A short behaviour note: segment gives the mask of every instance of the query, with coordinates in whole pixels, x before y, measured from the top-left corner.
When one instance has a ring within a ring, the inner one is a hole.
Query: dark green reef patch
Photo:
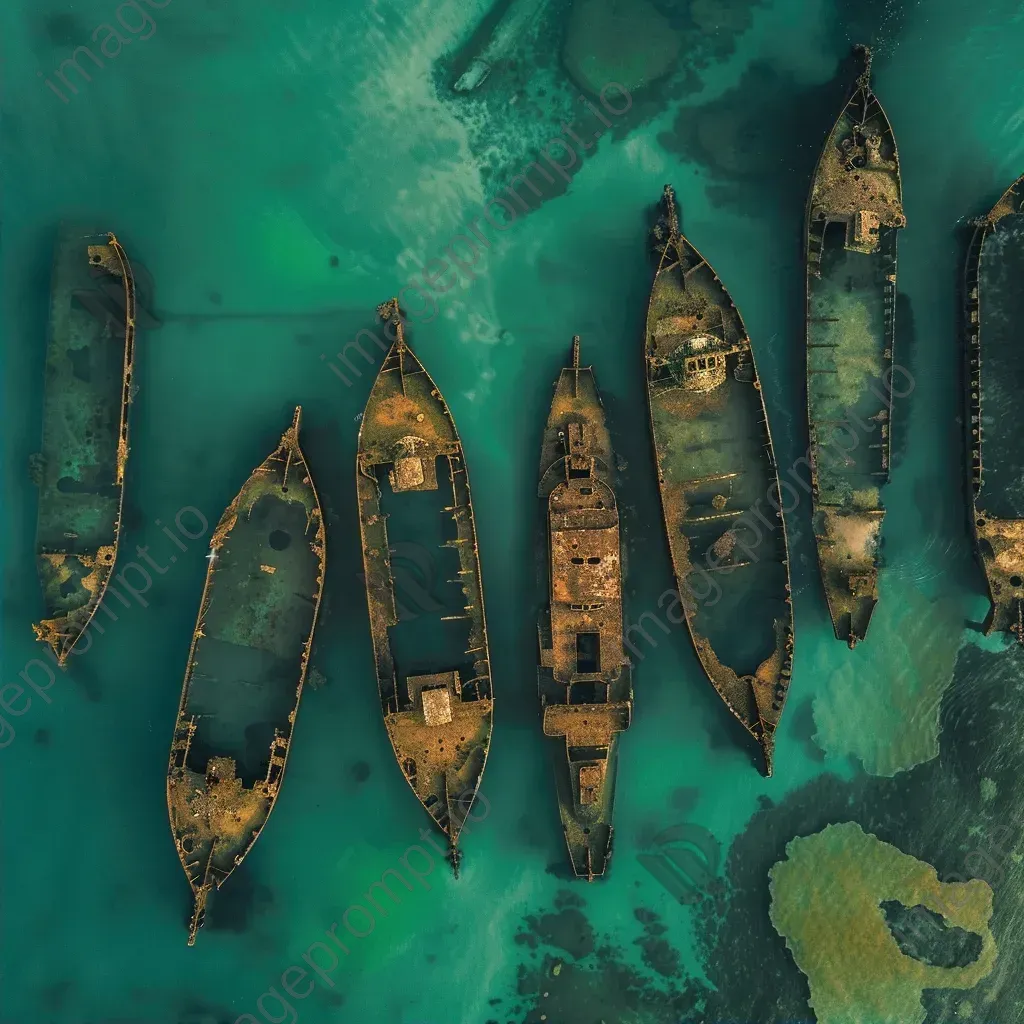
[[[762,0],[731,0],[726,4],[701,0],[561,0],[539,5],[532,0],[501,1],[473,28],[464,43],[435,62],[433,77],[437,93],[466,129],[489,198],[498,197],[526,171],[535,183],[523,197],[529,201],[517,211],[523,215],[564,193],[587,158],[597,152],[597,140],[606,134],[619,141],[678,101],[697,94],[704,87],[701,72],[730,58]],[[517,5],[537,7],[537,14],[495,51],[494,43],[502,31],[501,17]],[[486,57],[490,71],[471,91],[455,87],[479,57]]]

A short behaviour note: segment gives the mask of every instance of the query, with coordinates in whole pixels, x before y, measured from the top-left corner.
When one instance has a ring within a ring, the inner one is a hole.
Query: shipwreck
[[[129,419],[134,393],[132,378],[137,327],[156,325],[145,309],[146,293],[137,309],[136,275],[116,235],[85,235],[79,230],[64,227],[59,234],[52,277],[49,332],[46,356],[41,450],[30,458],[30,472],[39,489],[36,550],[46,616],[33,627],[37,639],[49,645],[58,663],[63,666],[102,601],[115,566],[121,527],[124,479],[129,450]]]
[[[377,680],[385,725],[399,765],[409,785],[449,843],[448,856],[457,877],[461,858],[459,840],[483,776],[491,738],[493,705],[479,553],[465,456],[453,418],[438,388],[409,347],[397,299],[377,308],[393,341],[372,388],[360,426],[357,461],[357,495],[366,587]],[[431,590],[431,599],[403,613],[395,592],[403,586],[403,575],[391,559],[398,543],[422,552],[430,579],[419,581]]]
[[[212,536],[206,579],[188,661],[169,759],[167,797],[171,829],[179,857],[192,890],[194,904],[188,928],[188,945],[192,945],[204,920],[211,891],[222,886],[251,849],[266,823],[280,792],[309,661],[325,573],[325,534],[319,498],[299,444],[301,407],[274,451],[257,467],[222,516]]]
[[[539,626],[540,667],[539,674],[543,734],[553,739],[558,807],[574,874],[591,880],[605,873],[612,852],[613,830],[612,819],[619,734],[629,727],[632,710],[631,667],[623,648],[622,544],[614,483],[615,457],[592,367],[580,367],[580,338],[573,338],[571,365],[560,372],[542,442],[539,491],[546,523],[543,561],[547,570],[548,602]]]
[[[806,353],[813,524],[822,579],[836,636],[852,646],[865,637],[877,598],[880,535],[884,511],[880,490],[889,479],[898,230],[905,226],[897,149],[890,124],[870,85],[870,51],[862,47],[865,64],[848,100],[827,139],[816,168],[806,210]]]
[[[967,430],[969,504],[977,554],[986,577],[991,604],[984,626],[986,632],[1005,631],[1024,645],[1024,450],[1019,442],[1018,411],[1024,384],[1024,358],[1020,349],[1024,321],[1024,175],[1013,183],[986,216],[975,223],[965,269],[965,423]]]
[[[656,271],[647,314],[645,356],[650,417],[664,520],[681,605],[699,660],[721,699],[762,749],[765,774],[772,774],[775,732],[789,691],[793,654],[793,627],[787,538],[771,436],[749,338],[739,311],[713,269],[681,233],[674,191],[666,185],[652,234]]]

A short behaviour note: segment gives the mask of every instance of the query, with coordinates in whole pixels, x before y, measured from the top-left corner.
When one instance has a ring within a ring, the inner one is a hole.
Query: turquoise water
[[[34,655],[29,625],[41,606],[32,560],[36,500],[26,462],[38,444],[49,264],[56,222],[77,217],[111,229],[154,276],[161,329],[140,337],[122,559],[146,545],[161,565],[177,550],[161,529],[191,505],[213,523],[303,403],[304,442],[328,520],[328,589],[312,663],[327,681],[304,695],[283,795],[258,845],[215,902],[195,948],[184,945],[190,895],[168,831],[164,791],[167,752],[207,561],[201,537],[55,683],[18,718],[2,760],[3,1024],[335,1021],[437,1024],[813,1020],[807,982],[769,921],[768,872],[792,839],[849,819],[949,877],[985,876],[993,890],[996,967],[973,991],[925,990],[928,1019],[1020,1019],[1021,867],[1014,848],[1022,804],[1016,714],[1024,699],[1024,661],[970,628],[986,611],[964,526],[958,392],[957,293],[966,219],[987,209],[1024,166],[1022,15],[1009,0],[970,10],[946,0],[926,4],[662,1],[659,33],[639,37],[604,16],[611,0],[588,0],[590,36],[559,0],[540,9],[477,93],[451,92],[478,39],[486,3],[171,2],[149,8],[154,32],[126,7],[126,43],[93,74],[66,104],[45,86],[63,60],[117,15],[113,0],[83,0],[70,8],[13,0],[0,14],[6,52],[3,112],[4,600],[1,680],[11,682]],[[629,540],[629,617],[635,622],[671,585],[647,438],[639,343],[647,291],[646,210],[669,180],[677,187],[686,232],[729,287],[752,336],[783,476],[807,448],[803,395],[801,225],[809,174],[853,72],[844,61],[853,41],[874,42],[876,87],[900,143],[908,227],[901,234],[897,358],[913,376],[914,392],[897,406],[880,601],[866,642],[852,653],[834,640],[817,573],[806,501],[789,516],[797,637],[793,687],[778,738],[775,778],[760,778],[752,750],[704,680],[683,628],[657,629],[635,660],[635,719],[621,746],[615,858],[608,879],[590,886],[570,881],[536,707],[534,552],[537,457],[552,384],[575,332],[594,366],[623,459],[622,503]],[[427,820],[395,767],[379,713],[362,585],[353,481],[356,429],[375,368],[348,350],[358,375],[331,357],[373,321],[373,310],[438,258],[463,264],[423,301],[406,291],[411,341],[447,398],[465,444],[479,528],[497,706],[492,751],[459,882],[412,851]],[[288,997],[281,978],[402,857],[425,878],[374,923],[305,998]],[[562,179],[556,172],[502,230],[480,219],[483,205],[544,151],[572,163],[551,140],[563,120],[595,140]],[[637,859],[665,828],[685,825],[699,841],[703,900],[679,904]],[[568,32],[576,72],[623,83],[633,103],[605,127],[585,105],[561,60]],[[644,85],[645,61],[665,76]]]

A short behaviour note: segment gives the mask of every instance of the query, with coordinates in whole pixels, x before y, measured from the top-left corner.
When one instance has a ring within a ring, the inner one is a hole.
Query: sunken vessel
[[[548,602],[539,625],[539,685],[544,736],[552,738],[558,807],[574,874],[591,880],[605,873],[612,852],[613,830],[612,818],[619,734],[629,727],[632,710],[631,667],[623,649],[623,556],[614,478],[615,457],[592,367],[580,367],[580,338],[573,338],[571,364],[560,372],[542,442],[539,491],[545,518],[544,561]]]
[[[787,540],[772,442],[749,337],[739,312],[714,270],[681,233],[674,191],[666,185],[652,234],[656,271],[647,315],[645,348],[648,400],[662,508],[679,595],[666,612],[675,623],[683,618],[675,609],[680,603],[701,664],[720,697],[762,749],[765,775],[773,772],[774,735],[789,691],[793,654],[793,625]]]
[[[82,230],[64,226],[58,235],[52,279],[45,377],[41,450],[30,457],[30,473],[39,488],[36,555],[46,614],[33,628],[37,639],[49,645],[58,663],[63,666],[103,599],[115,566],[121,527],[124,479],[129,449],[129,417],[134,396],[133,373],[136,330],[156,323],[145,311],[148,277],[142,273],[138,299],[136,277],[126,252],[114,234],[84,234]]]
[[[1008,188],[990,212],[976,223],[965,268],[965,368],[969,503],[977,554],[986,577],[991,604],[983,629],[1008,632],[1024,645],[1024,454],[1017,425],[1017,413],[1024,386],[1024,361],[1020,346],[1024,320],[1024,175]]]
[[[865,65],[820,154],[807,204],[805,229],[807,390],[812,484],[812,517],[821,574],[835,633],[851,647],[864,638],[877,600],[880,535],[884,511],[880,490],[889,479],[898,230],[905,225],[897,150],[891,126],[870,85],[871,51],[861,46]]]
[[[449,841],[447,855],[457,876],[461,859],[459,843],[480,784],[489,751],[493,705],[479,553],[465,457],[452,415],[436,385],[408,345],[401,311],[395,298],[377,308],[392,343],[372,388],[360,425],[357,461],[357,492],[366,589],[377,679],[384,722],[400,768],[420,802]]]
[[[171,747],[167,783],[169,817],[176,848],[195,898],[188,929],[188,945],[192,945],[204,920],[210,892],[223,885],[254,844],[267,821],[280,792],[309,660],[325,574],[325,534],[319,498],[299,444],[301,407],[275,449],[253,473],[225,511],[211,538],[208,567]]]

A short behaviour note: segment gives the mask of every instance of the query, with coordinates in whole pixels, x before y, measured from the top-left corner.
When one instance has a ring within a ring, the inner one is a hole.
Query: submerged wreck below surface
[[[987,579],[991,605],[985,624],[986,633],[996,630],[1012,633],[1024,645],[1024,448],[1021,444],[1019,409],[1024,387],[1024,353],[1021,348],[1024,317],[1024,175],[1007,190],[986,217],[977,222],[968,253],[965,275],[966,423],[971,519],[978,555]]]
[[[63,665],[104,597],[116,561],[120,531],[124,478],[129,448],[128,435],[137,316],[135,278],[126,253],[114,235],[84,235],[72,229],[63,229],[58,238],[52,283],[43,408],[42,448],[31,460],[31,473],[39,488],[36,549],[46,616],[33,627],[37,639],[51,646],[58,663]]]
[[[211,538],[210,562],[189,657],[169,761],[166,798],[176,848],[195,898],[187,942],[192,945],[205,917],[207,901],[214,886],[219,888],[246,856],[269,818],[280,791],[309,659],[325,574],[325,536],[320,503],[299,444],[301,409],[297,407],[293,422],[276,449],[253,473],[223,515]]]
[[[676,580],[688,627],[702,665],[722,700],[761,746],[767,775],[772,773],[775,730],[782,715],[792,672],[793,632],[787,537],[778,494],[778,477],[763,400],[746,329],[731,297],[709,264],[681,234],[673,189],[666,185],[659,216],[652,233],[657,267],[647,315],[645,354],[649,408],[663,512]]]
[[[614,488],[614,454],[592,368],[579,366],[579,337],[573,339],[571,367],[563,369],[557,382],[542,445],[539,494],[544,503],[549,605],[541,619],[539,684],[544,736],[557,738],[556,787],[562,825],[575,874],[590,880],[605,873],[612,850],[612,818],[619,733],[629,727],[632,709],[631,667],[623,650],[622,560],[618,510]]]
[[[896,297],[897,231],[905,225],[897,149],[889,121],[870,87],[870,51],[862,47],[866,65],[828,138],[816,168],[806,210],[806,308],[807,386],[812,482],[812,516],[821,573],[836,636],[852,646],[865,637],[878,594],[878,552],[884,511],[879,491],[889,478],[894,328]]]
[[[397,299],[377,309],[395,340],[373,385],[360,426],[357,461],[357,491],[366,588],[379,693],[386,728],[402,772],[425,809],[449,840],[449,858],[457,876],[462,855],[457,844],[480,784],[490,744],[493,704],[479,556],[465,455],[452,417],[439,390],[407,344]],[[409,545],[411,536],[423,538],[419,547],[431,565],[440,560],[440,579],[425,581],[441,593],[417,612],[402,614],[396,599],[397,570],[391,559],[397,539]]]

